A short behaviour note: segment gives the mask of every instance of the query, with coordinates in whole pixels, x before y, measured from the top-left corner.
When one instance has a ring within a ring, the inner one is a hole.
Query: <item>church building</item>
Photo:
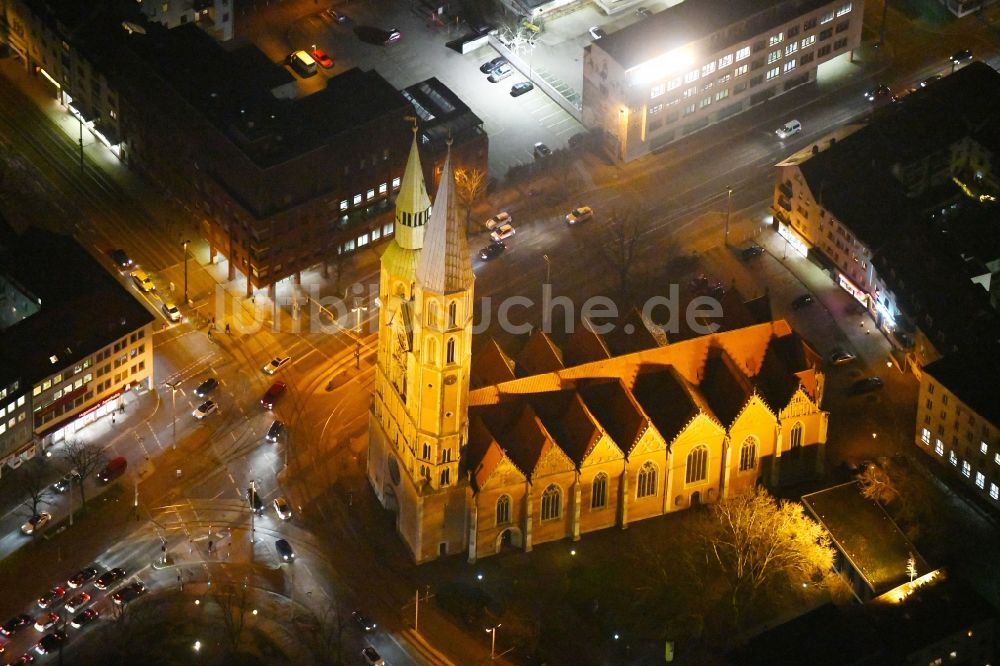
[[[466,553],[470,562],[508,548],[530,551],[535,543],[578,538],[588,531],[617,527],[744,492],[760,480],[772,484],[822,470],[829,414],[821,409],[825,381],[821,357],[782,320],[664,344],[662,335],[631,336],[645,342],[621,354],[611,338],[584,326],[571,335],[561,349],[545,332],[535,332],[515,359],[490,340],[472,356],[473,274],[464,226],[457,211],[451,155],[445,161],[433,208],[428,196],[414,139],[396,206],[396,234],[381,259],[379,333],[375,386],[371,406],[367,476],[381,504],[396,514],[397,528],[417,564],[448,554]]]

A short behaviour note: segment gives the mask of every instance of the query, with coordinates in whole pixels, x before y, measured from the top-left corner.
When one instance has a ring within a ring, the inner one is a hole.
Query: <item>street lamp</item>
[[[171,390],[172,404],[172,449],[176,451],[176,404],[175,395],[179,387],[176,383],[168,382],[164,384]]]
[[[367,311],[368,307],[364,305],[362,300],[360,297],[355,299],[355,306],[351,309],[356,315],[356,324],[355,331],[360,333],[361,329],[360,315],[362,311]]]
[[[252,479],[250,483],[250,487],[251,495],[249,499],[251,507],[251,544],[255,544],[255,526],[256,504],[257,494],[256,481]],[[253,553],[253,548],[251,548],[251,558]]]
[[[545,262],[546,266],[546,278],[545,283],[550,285],[550,270],[551,266],[550,259],[547,254],[543,254],[543,258]]]
[[[495,658],[495,644],[496,632],[500,625],[502,624],[498,624],[491,629],[487,629],[486,631],[491,634],[491,650],[490,659],[492,662]]]
[[[729,247],[729,234],[732,206],[732,199],[733,189],[731,186],[727,186],[727,212],[725,226],[725,245]]]
[[[189,240],[185,240],[182,242],[184,257],[184,299],[186,305],[188,301],[188,250]]]

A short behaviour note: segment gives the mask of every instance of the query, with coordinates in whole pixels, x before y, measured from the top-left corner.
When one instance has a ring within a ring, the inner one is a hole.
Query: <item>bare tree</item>
[[[106,458],[100,444],[95,442],[86,443],[71,439],[64,444],[60,457],[65,460],[68,467],[76,473],[74,481],[79,489],[82,510],[86,508],[85,487],[85,482],[87,478],[106,463]]]
[[[240,584],[231,583],[220,586],[214,590],[212,596],[221,611],[221,617],[230,649],[233,653],[237,652],[241,644],[243,632],[245,627],[247,612],[250,605],[250,593],[247,578]]]
[[[465,212],[466,232],[471,234],[472,209],[485,192],[486,188],[486,173],[478,169],[455,169],[455,178],[456,194],[460,204]]]
[[[39,505],[44,504],[49,504],[53,493],[51,487],[45,480],[46,467],[40,458],[24,464],[17,472],[17,482],[26,497],[26,503],[31,505],[31,516],[39,515]]]
[[[336,666],[343,664],[344,654],[344,646],[343,635],[348,625],[351,615],[350,609],[342,599],[331,600],[317,619],[317,630],[312,634],[316,642],[316,651],[320,664],[330,664]]]
[[[725,592],[736,630],[741,631],[743,620],[756,610],[756,605],[766,597],[801,588],[802,583],[824,580],[832,569],[834,556],[830,537],[823,527],[808,517],[799,503],[773,499],[763,488],[755,487],[752,491],[714,504],[696,532],[700,545],[700,554],[706,565],[706,588],[712,582],[725,584]]]
[[[627,297],[631,284],[631,277],[636,267],[639,251],[639,242],[644,232],[645,220],[630,211],[613,211],[605,227],[605,237],[601,247],[601,255],[607,264],[614,272],[617,279],[617,288],[620,296]]]
[[[868,465],[858,477],[862,495],[884,506],[894,501],[900,494],[895,483],[883,468],[873,463]]]

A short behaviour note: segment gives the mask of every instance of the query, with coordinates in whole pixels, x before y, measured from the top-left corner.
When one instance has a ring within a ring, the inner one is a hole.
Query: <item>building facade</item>
[[[787,0],[776,3],[762,3],[751,0],[687,0],[586,46],[584,57],[583,122],[588,128],[603,130],[608,150],[621,161],[630,161],[815,79],[818,65],[848,53],[861,44],[863,5],[860,1]]]
[[[140,9],[149,20],[163,25],[168,28],[174,28],[189,23],[195,24],[219,41],[227,41],[233,39],[234,31],[235,0],[176,0],[164,2],[160,0],[139,0]]]
[[[86,253],[73,239],[31,228],[21,236],[9,235],[0,240],[0,298],[5,306],[0,329],[0,464],[13,467],[73,435],[78,429],[118,408],[125,391],[145,391],[153,386],[153,315]]]
[[[967,353],[952,354],[925,367],[920,380],[917,408],[916,437],[915,442],[918,448],[951,473],[954,478],[982,499],[982,503],[1000,512],[1000,394],[993,381],[1000,373],[1000,346]]]
[[[610,356],[608,343],[586,326],[575,332],[563,351],[541,330],[532,336],[515,362],[490,339],[474,358],[471,353],[474,282],[463,226],[455,209],[450,159],[446,163],[433,208],[423,185],[417,145],[414,141],[396,205],[397,234],[383,255],[380,282],[379,344],[370,418],[367,476],[381,504],[395,513],[398,531],[418,564],[447,554],[466,553],[470,561],[510,547],[530,551],[534,544],[568,538],[713,501],[747,490],[760,479],[772,482],[822,468],[829,416],[821,407],[825,382],[820,357],[781,320],[660,346],[650,334],[650,347],[619,356]]]

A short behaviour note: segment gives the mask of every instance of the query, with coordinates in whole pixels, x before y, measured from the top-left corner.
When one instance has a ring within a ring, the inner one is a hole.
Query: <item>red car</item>
[[[328,69],[334,67],[334,61],[322,50],[317,48],[312,51],[311,54],[314,60],[321,66]]]
[[[273,409],[274,404],[281,395],[283,395],[286,390],[286,384],[282,381],[275,381],[267,391],[262,398],[260,402],[263,407],[267,409]]]

